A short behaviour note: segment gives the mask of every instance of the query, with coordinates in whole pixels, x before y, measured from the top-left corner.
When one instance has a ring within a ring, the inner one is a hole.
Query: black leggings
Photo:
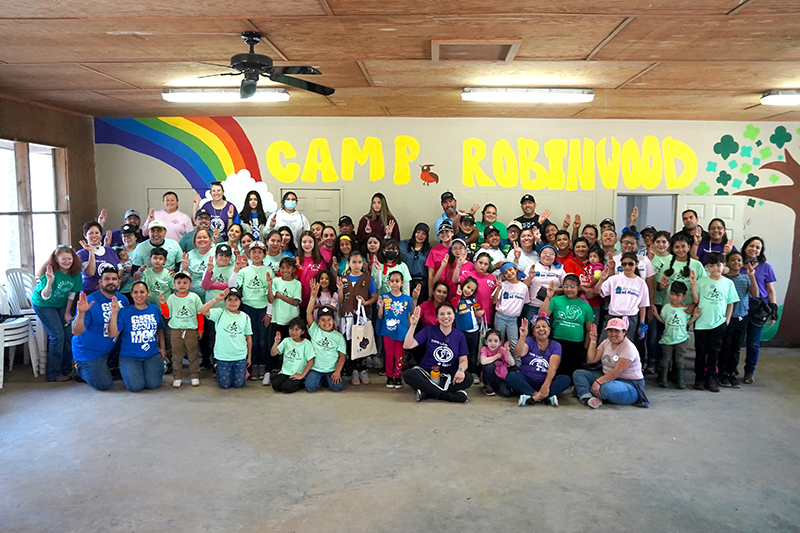
[[[279,374],[273,378],[271,382],[273,390],[277,392],[289,393],[293,393],[305,388],[304,379],[297,380],[291,379],[287,374]]]
[[[415,367],[402,372],[403,379],[412,389],[416,389],[421,391],[432,398],[450,401],[450,394],[456,391],[468,389],[473,383],[474,379],[472,374],[466,371],[464,379],[461,383],[455,383],[452,379],[447,389],[442,389],[438,379],[431,378],[430,374],[425,370],[420,367]]]

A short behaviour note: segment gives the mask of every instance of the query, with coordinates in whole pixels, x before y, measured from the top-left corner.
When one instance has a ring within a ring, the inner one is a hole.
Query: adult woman
[[[733,242],[726,236],[726,227],[724,221],[719,218],[715,218],[710,221],[708,229],[708,236],[704,238],[697,234],[694,235],[690,253],[691,257],[705,264],[705,257],[712,252],[719,252],[725,255],[729,252],[736,249],[733,245]]]
[[[336,241],[336,256],[338,259],[337,265],[332,265],[332,270],[336,271],[338,276],[343,276],[347,272],[348,266],[348,259],[350,254],[353,250],[353,239],[351,235],[347,234],[340,234]]]
[[[519,242],[513,242],[512,249],[508,252],[507,261],[513,263],[519,272],[527,272],[530,267],[538,260],[539,256],[534,247],[535,237],[533,229],[530,228],[520,231]],[[509,226],[509,232],[511,231]]]
[[[200,296],[201,301],[205,301],[205,291],[202,287],[202,281],[210,258],[214,256],[214,248],[212,245],[212,234],[210,229],[200,228],[195,231],[193,242],[195,248],[189,252],[183,254],[180,270],[190,274],[192,280],[190,290]]]
[[[171,190],[162,195],[162,201],[164,209],[156,211],[151,209],[143,228],[146,231],[150,223],[154,220],[162,221],[165,225],[167,230],[166,237],[179,242],[182,236],[190,232],[195,228],[191,218],[186,214],[178,210],[179,202],[177,194]]]
[[[83,232],[85,240],[81,241],[82,249],[76,253],[81,262],[82,266],[82,282],[84,287],[84,291],[87,295],[97,290],[100,279],[100,273],[104,266],[112,266],[118,270],[122,269],[116,252],[112,248],[103,246],[102,241],[103,234],[101,225],[95,221],[90,221],[83,225]]]
[[[297,211],[297,195],[291,191],[287,191],[282,198],[282,207],[268,218],[268,228],[271,229],[278,227],[287,226],[291,229],[295,239],[295,245],[299,246],[300,242],[299,239],[302,232],[310,230],[310,225],[308,219],[301,213]]]
[[[448,285],[442,281],[436,281],[433,286],[430,299],[424,301],[419,305],[420,311],[420,318],[419,323],[422,328],[438,324],[437,312],[436,311],[439,305],[448,300],[450,294]]]
[[[479,238],[478,243],[481,244],[485,243],[484,232],[486,227],[491,226],[497,229],[501,238],[500,247],[505,246],[509,244],[507,230],[506,226],[497,220],[497,209],[494,204],[488,203],[483,207],[482,214],[482,220],[475,223],[475,225],[479,232]]]
[[[428,241],[429,237],[429,227],[425,222],[420,222],[415,227],[412,237],[399,243],[399,249],[403,257],[403,261],[407,266],[411,275],[410,286],[412,292],[416,286],[421,285],[420,299],[424,301],[428,299],[428,287],[427,270],[425,263],[431,248]]]
[[[580,281],[577,275],[567,273],[562,284],[563,295],[555,296],[555,283],[551,282],[547,290],[547,297],[543,303],[540,311],[551,317],[553,330],[553,338],[559,341],[562,347],[562,361],[558,373],[571,378],[574,371],[581,368],[586,359],[586,353],[588,342],[590,326],[594,323],[594,314],[590,305],[584,300],[580,298]]]
[[[587,224],[582,231],[581,236],[586,239],[589,244],[589,248],[592,248],[597,242],[599,238],[598,230],[597,226],[591,224]]]
[[[506,378],[506,383],[512,390],[520,395],[519,406],[530,405],[540,402],[557,407],[558,401],[557,396],[566,390],[570,385],[570,377],[559,372],[562,358],[562,349],[560,343],[554,340],[550,340],[551,327],[548,318],[540,315],[535,318],[534,325],[533,337],[528,337],[528,320],[522,319],[519,331],[520,339],[526,340],[515,345],[514,356],[521,359],[518,372],[509,372]]]
[[[404,349],[411,350],[418,346],[425,346],[425,353],[419,365],[403,372],[403,379],[416,393],[416,402],[429,398],[458,403],[465,403],[469,400],[466,391],[473,383],[473,376],[466,371],[468,365],[466,340],[464,334],[453,327],[455,316],[455,308],[448,302],[444,302],[437,307],[438,325],[426,327],[415,335],[414,332],[420,316],[420,309],[416,308],[410,318],[410,326],[403,344]]]
[[[603,400],[613,404],[632,405],[639,407],[650,407],[644,389],[645,383],[638,351],[627,335],[628,319],[623,317],[610,319],[606,328],[608,338],[597,346],[597,328],[593,325],[590,331],[587,363],[592,364],[602,361],[602,371],[579,369],[574,372],[573,377],[576,392],[581,403],[595,409],[601,405]]]
[[[298,249],[295,243],[294,237],[291,229],[287,226],[283,226],[276,230],[280,233],[281,239],[281,244],[283,253],[289,257],[296,257],[298,254]]]
[[[634,252],[627,252],[622,254],[621,259],[622,273],[615,274],[615,264],[611,259],[601,274],[600,279],[593,289],[593,294],[598,294],[603,297],[610,296],[607,316],[605,320],[606,324],[614,318],[626,318],[626,323],[639,324],[639,338],[643,338],[645,331],[644,327],[646,310],[649,305],[649,292],[645,281],[638,274],[638,255]],[[632,326],[630,330],[626,327],[627,335],[633,343],[637,337],[636,326]]]
[[[399,242],[400,238],[400,234],[399,227],[395,218],[389,208],[388,203],[385,197],[382,193],[375,193],[372,198],[370,211],[362,217],[359,223],[356,235],[356,239],[360,244],[364,243],[370,234],[376,233],[387,238],[393,238]]]
[[[200,203],[200,198],[199,194],[195,196],[195,203],[198,204],[196,210],[204,206],[211,216],[211,221],[210,226],[213,235],[218,235],[218,241],[228,241],[227,231],[238,216],[238,212],[235,206],[224,198],[224,189],[221,182],[215,181],[210,184],[210,191],[211,199]]]
[[[264,211],[261,197],[257,191],[253,190],[247,193],[245,202],[240,212],[240,221],[244,232],[251,232],[257,241],[261,235],[265,233],[267,222],[267,216]]]
[[[540,308],[546,296],[547,288],[552,280],[554,283],[554,287],[557,293],[562,293],[561,286],[566,274],[560,262],[556,260],[556,250],[554,246],[550,245],[545,245],[540,252],[539,260],[528,268],[524,282],[529,288],[529,303],[524,306],[522,315],[530,321],[535,314],[538,314]]]
[[[777,319],[777,310],[776,295],[773,284],[777,281],[773,269],[766,259],[764,242],[759,236],[753,236],[743,243],[744,262],[755,266],[755,279],[758,286],[759,298],[766,301],[772,309],[772,320]],[[753,384],[755,368],[758,362],[763,325],[759,326],[751,320],[748,324],[746,338],[746,356],[743,383],[748,384]],[[750,309],[751,313],[755,310],[755,305],[751,300]]]
[[[55,249],[38,272],[39,281],[32,294],[33,308],[49,337],[46,372],[46,381],[70,381],[72,368],[71,337],[72,305],[76,294],[83,289],[80,273],[81,263],[78,257],[70,247],[62,245]]]
[[[241,237],[245,234],[242,224],[235,223],[230,225],[227,232],[228,240],[226,241],[229,246],[234,249],[238,249]]]
[[[595,324],[599,320],[600,297],[595,295],[589,296],[588,294],[597,281],[589,267],[589,263],[588,258],[590,246],[587,239],[583,237],[578,237],[573,244],[573,256],[563,263],[564,273],[577,275],[580,281],[580,295],[590,306],[593,310]]]
[[[538,252],[543,246],[548,245],[556,246],[556,235],[560,229],[554,224],[550,223],[543,227],[541,236],[541,240],[536,246]]]
[[[334,257],[336,250],[336,236],[337,238],[336,230],[331,226],[325,226],[321,234],[321,241],[319,250],[326,264],[325,269],[330,269],[333,264],[334,266]]]
[[[132,392],[139,392],[144,389],[156,389],[161,387],[163,372],[162,360],[166,357],[166,351],[164,333],[164,323],[161,312],[156,305],[146,303],[149,292],[146,284],[142,281],[137,281],[133,285],[131,293],[134,305],[126,305],[120,309],[116,296],[112,298],[110,320],[108,324],[108,335],[113,338],[121,334],[119,365],[123,381],[127,389]]]

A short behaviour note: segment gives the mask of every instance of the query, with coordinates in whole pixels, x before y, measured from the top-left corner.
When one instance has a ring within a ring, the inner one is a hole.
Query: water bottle
[[[440,377],[440,371],[439,366],[432,366],[430,374],[432,379],[439,379]]]

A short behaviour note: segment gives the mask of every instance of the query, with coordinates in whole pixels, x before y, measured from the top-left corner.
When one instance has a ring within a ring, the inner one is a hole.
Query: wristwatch
[[[457,371],[461,371],[465,373],[466,373],[466,369],[458,368]]]

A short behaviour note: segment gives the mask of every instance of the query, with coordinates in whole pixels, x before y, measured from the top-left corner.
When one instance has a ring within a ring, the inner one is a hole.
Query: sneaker
[[[395,378],[394,383],[394,388],[397,389],[402,389],[403,387],[403,383],[401,378]]]
[[[57,382],[65,382],[70,381],[73,379],[72,375],[62,375],[60,376],[53,381]]]
[[[743,382],[745,384],[753,384],[754,382],[754,375],[751,373],[747,373],[744,375]]]
[[[174,380],[172,386],[175,388],[180,388],[182,383],[182,380],[180,379],[176,379],[178,380]]]
[[[707,390],[711,392],[719,392],[720,390],[718,381],[717,376],[712,374],[707,377],[705,385]]]
[[[523,406],[532,405],[535,403],[533,400],[532,396],[523,394],[519,396],[518,404],[519,406]]]
[[[430,396],[420,390],[417,390],[415,396],[415,401],[418,402],[429,399],[431,397]]]
[[[491,397],[496,395],[496,394],[491,387],[484,387],[483,389],[483,393],[487,396]]]
[[[553,395],[552,396],[545,398],[543,402],[545,405],[549,405],[554,407],[558,407],[558,400],[557,396]]]
[[[250,370],[250,375],[249,380],[254,381],[255,381],[262,378],[259,377],[259,365],[251,365]]]
[[[362,384],[366,385],[370,384],[370,380],[369,375],[367,370],[363,370],[360,376],[360,380]]]
[[[359,378],[360,374],[357,370],[353,370],[353,372],[351,378],[351,385],[357,385],[355,386],[361,385],[360,376]]]
[[[191,384],[194,388],[195,387],[200,385],[200,381],[198,378],[195,378],[191,379]]]
[[[725,375],[720,375],[718,381],[719,386],[724,387],[731,387],[731,385],[729,377]]]
[[[393,389],[394,387],[395,382],[394,378],[387,378],[386,383],[386,387],[389,388]]]
[[[262,380],[262,386],[270,386],[271,384],[271,374],[270,372],[266,372]]]
[[[590,408],[594,409],[598,409],[602,404],[602,400],[598,398],[593,396],[594,397],[589,398],[587,402],[587,404]]]
[[[696,377],[695,380],[694,385],[694,389],[697,390],[704,390],[705,387],[703,379],[699,377]]]
[[[735,376],[729,376],[728,378],[730,385],[731,388],[741,388],[741,384]]]
[[[452,393],[450,395],[449,401],[456,403],[468,403],[468,396],[467,392],[463,390],[459,390]]]

